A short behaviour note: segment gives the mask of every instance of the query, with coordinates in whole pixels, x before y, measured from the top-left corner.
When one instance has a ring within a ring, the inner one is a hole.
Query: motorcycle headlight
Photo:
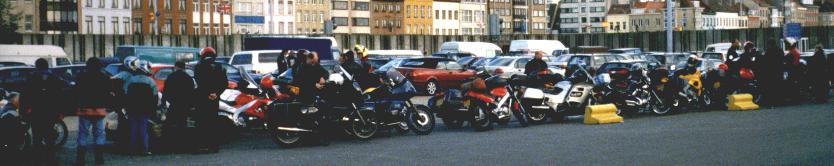
[[[305,107],[307,108],[302,108],[301,111],[302,114],[310,114],[315,113],[319,110],[315,107]]]

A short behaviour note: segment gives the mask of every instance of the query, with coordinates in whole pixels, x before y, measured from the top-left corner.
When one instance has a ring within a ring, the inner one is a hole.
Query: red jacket
[[[793,65],[799,65],[800,61],[800,52],[795,48],[791,48],[788,53],[788,55],[791,59],[789,60],[791,60],[790,64]]]

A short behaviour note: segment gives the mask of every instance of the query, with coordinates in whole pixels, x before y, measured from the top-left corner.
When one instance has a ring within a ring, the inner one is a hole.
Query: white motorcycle
[[[551,88],[546,87],[545,89],[533,88],[527,87],[522,96],[522,103],[526,108],[528,112],[549,112],[550,117],[555,121],[559,121],[563,120],[565,116],[572,115],[582,115],[585,107],[594,103],[593,90],[595,84],[589,73],[582,67],[578,67],[577,71],[573,72],[567,79],[558,82]],[[531,121],[539,120],[544,121],[547,119],[534,119],[537,117],[531,116]]]

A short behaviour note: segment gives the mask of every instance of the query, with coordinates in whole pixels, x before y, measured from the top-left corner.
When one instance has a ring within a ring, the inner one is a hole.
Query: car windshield
[[[276,63],[279,58],[281,54],[279,53],[260,53],[262,54],[258,54],[258,61],[261,63]]]
[[[567,55],[562,55],[564,56],[560,56],[553,58],[552,58],[551,62],[564,63],[565,63],[569,60],[571,56]]]
[[[464,58],[460,58],[457,62],[459,64],[468,64],[474,60],[475,60],[474,57],[462,57]]]
[[[702,56],[702,58],[707,59],[721,59],[722,55],[721,53],[704,53]]]
[[[370,65],[371,63],[372,68],[379,68],[384,65],[388,63],[386,62],[389,62],[389,60],[385,59],[373,59],[369,60]]]
[[[387,71],[391,69],[391,68],[395,68],[400,66],[400,64],[405,60],[403,59],[394,59],[383,65],[378,68],[378,70],[383,71]]]
[[[508,66],[513,62],[514,58],[499,58],[494,60],[493,60],[486,65],[487,66]]]

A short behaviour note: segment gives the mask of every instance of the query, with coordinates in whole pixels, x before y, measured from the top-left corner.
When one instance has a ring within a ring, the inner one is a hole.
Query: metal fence
[[[479,41],[496,43],[506,50],[511,40],[530,39],[540,39],[559,40],[569,47],[575,48],[579,46],[604,46],[610,48],[619,48],[634,47],[641,48],[646,51],[665,51],[665,32],[636,32],[632,33],[569,34],[551,35],[512,35],[490,36],[443,36],[421,35],[381,35],[359,34],[337,34],[333,36],[343,49],[348,49],[359,43],[371,49],[397,49],[420,50],[426,53],[431,53],[437,51],[442,43],[450,41]],[[77,62],[92,56],[99,57],[112,56],[116,47],[122,45],[176,46],[185,47],[201,47],[212,46],[222,55],[229,55],[242,49],[243,39],[248,35],[200,36],[170,35],[91,35],[69,34],[26,34],[21,37],[19,44],[47,44],[61,46]],[[713,30],[697,31],[680,31],[674,33],[674,52],[680,52],[697,51],[702,50],[709,44],[729,41],[737,39],[743,41],[751,41],[755,43],[761,48],[765,48],[769,39],[779,40],[783,31],[779,28],[761,28],[759,29]],[[817,44],[821,44],[828,48],[834,47],[834,27],[804,27],[801,34],[808,39],[808,44],[812,47]]]

